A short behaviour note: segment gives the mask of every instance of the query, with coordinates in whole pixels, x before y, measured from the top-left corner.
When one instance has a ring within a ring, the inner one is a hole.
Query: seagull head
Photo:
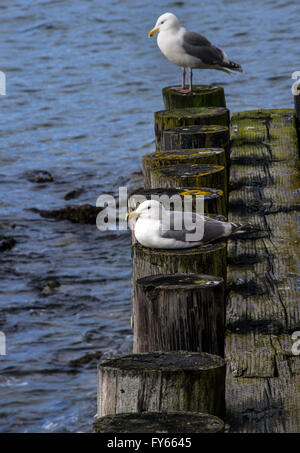
[[[148,37],[150,38],[151,37],[155,34],[161,31],[167,31],[165,30],[175,29],[175,30],[180,28],[179,20],[178,19],[174,14],[170,13],[165,13],[158,18],[154,28],[148,33]]]
[[[142,202],[136,210],[129,213],[128,213],[126,217],[127,219],[138,218],[157,220],[161,219],[162,215],[165,210],[161,203],[156,200],[147,200],[143,202]]]

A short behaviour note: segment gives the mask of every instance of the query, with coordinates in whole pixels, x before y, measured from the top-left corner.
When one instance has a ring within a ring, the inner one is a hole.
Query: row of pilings
[[[137,243],[132,233],[132,256],[133,354],[100,363],[98,370],[98,408],[94,431],[100,433],[142,432],[193,433],[224,432],[226,363],[224,357],[226,272],[227,262],[227,243],[219,242],[188,249],[164,250],[146,248]],[[186,95],[167,88],[162,89],[165,109],[154,114],[156,151],[142,157],[144,188],[135,191],[130,198],[128,209],[133,211],[137,206],[141,196],[147,199],[159,199],[168,210],[171,197],[175,196],[184,202],[188,200],[191,211],[196,209],[198,199],[204,201],[205,215],[222,220],[226,219],[228,211],[228,185],[230,156],[230,115],[225,102],[224,90],[220,87],[206,86],[196,86],[192,94]]]

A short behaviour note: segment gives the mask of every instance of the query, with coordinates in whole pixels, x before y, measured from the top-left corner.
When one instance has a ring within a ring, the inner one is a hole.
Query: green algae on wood
[[[227,200],[227,173],[224,166],[216,165],[181,164],[177,165],[171,165],[154,169],[150,172],[151,184],[151,188],[168,188],[191,187],[210,187],[222,190]]]
[[[93,427],[94,433],[183,433],[215,433],[224,432],[224,422],[218,417],[203,413],[195,412],[187,412],[180,411],[176,412],[147,412],[112,415],[108,415],[104,417],[97,417]],[[179,444],[179,439],[172,444]],[[121,443],[127,441],[120,439]],[[128,445],[132,446],[132,443]]]
[[[224,148],[202,148],[200,149],[194,149],[174,150],[151,153],[144,155],[142,159],[142,167],[144,178],[144,188],[151,188],[151,170],[155,168],[163,167],[180,163],[197,164],[213,164],[226,166],[226,158]]]
[[[183,108],[215,106],[216,107],[226,107],[225,97],[223,88],[212,85],[193,85],[193,89],[192,93],[188,94],[180,93],[171,89],[171,87],[167,87],[163,88],[162,92],[165,109]]]
[[[300,322],[299,293],[299,240],[298,236],[300,204],[299,184],[300,178],[297,134],[293,109],[274,109],[239,112],[232,116],[232,137],[230,182],[232,188],[229,199],[229,220],[235,222],[249,222],[258,227],[258,234],[245,234],[242,239],[228,240],[229,255],[233,258],[228,267],[228,280],[230,287],[227,305],[226,357],[228,361],[227,388],[227,406],[232,432],[300,432],[300,357],[292,354],[292,332],[299,330]],[[298,362],[298,372],[291,365],[291,360]]]
[[[157,111],[154,115],[155,132],[156,142],[156,148],[160,150],[163,132],[168,129],[179,127],[197,125],[220,125],[228,127],[230,121],[229,112],[226,108],[220,107],[203,107],[201,108],[195,108],[177,109]]]
[[[208,213],[217,214],[225,216],[227,215],[225,198],[224,199],[223,190],[203,187],[185,187],[181,188],[157,188],[145,189],[141,188],[134,191],[130,196],[128,202],[128,208],[129,212],[135,210],[142,201],[154,199],[161,202],[166,209],[169,210],[176,208],[176,210],[187,209],[187,203],[191,204],[191,210],[195,212],[197,208],[199,199],[204,197],[204,213]],[[180,205],[178,197],[180,197],[181,204]]]
[[[199,352],[207,352],[224,357],[225,308],[224,289],[224,282],[222,278],[203,274],[186,274],[179,273],[171,275],[148,276],[137,280],[135,289],[136,295],[134,310],[134,353],[158,351],[172,351],[181,350]]]
[[[181,411],[204,412],[224,418],[225,376],[226,363],[222,358],[216,355],[183,351],[172,352],[158,352],[130,355],[100,363],[98,367],[98,416],[103,416],[124,413],[130,413],[155,411],[160,412]]]

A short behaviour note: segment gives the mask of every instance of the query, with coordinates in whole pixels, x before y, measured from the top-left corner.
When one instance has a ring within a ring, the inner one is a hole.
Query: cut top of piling
[[[180,158],[188,160],[188,158],[196,158],[215,155],[219,155],[224,153],[224,148],[200,148],[198,149],[194,149],[174,150],[158,151],[151,153],[149,153],[143,156],[143,160],[155,161],[174,158],[179,160]]]
[[[173,372],[181,372],[184,370],[196,370],[198,371],[212,369],[225,366],[225,360],[216,355],[205,353],[198,353],[183,351],[161,352],[144,353],[127,355],[117,359],[107,361],[99,364],[99,368],[122,369],[128,371],[146,371],[150,372],[159,370]]]
[[[228,127],[220,125],[191,125],[189,126],[179,127],[168,129],[164,131],[164,134],[203,134],[207,133],[208,134],[216,132],[228,132]]]
[[[136,209],[141,202],[147,200],[157,200],[168,210],[177,209],[176,204],[180,199],[183,206],[189,203],[192,203],[191,210],[194,211],[197,209],[197,205],[200,200],[204,199],[204,213],[212,213],[224,215],[227,213],[225,200],[221,189],[217,189],[204,187],[186,187],[182,188],[161,188],[153,189],[155,188],[147,189],[141,188],[134,191],[130,196],[128,200],[128,208],[129,212]]]
[[[229,120],[229,110],[224,107],[193,107],[191,108],[179,108],[168,110],[161,110],[154,113],[155,117],[155,120],[165,120],[165,121],[169,119],[175,121],[193,120],[197,120],[201,122],[201,119],[209,120],[211,118],[221,117],[221,120],[228,124]]]
[[[209,288],[219,286],[223,284],[224,280],[220,277],[203,274],[189,274],[179,273],[174,275],[161,274],[157,276],[149,276],[138,279],[138,284],[144,288],[159,289],[163,289],[167,288],[173,290],[185,288],[186,289],[205,288]]]
[[[104,417],[97,417],[94,424],[94,432],[97,433],[215,433],[224,431],[224,423],[220,418],[204,413],[197,412],[170,411],[166,412],[146,412],[108,415]]]
[[[180,176],[187,176],[192,175],[201,176],[208,175],[214,173],[220,172],[220,171],[224,170],[224,166],[217,165],[203,164],[180,164]],[[170,165],[156,170],[161,172],[165,175],[172,176],[177,176],[179,172],[177,165]]]
[[[134,246],[137,252],[138,250],[142,251],[144,256],[148,256],[153,257],[156,255],[160,256],[165,255],[182,255],[185,257],[196,255],[203,253],[214,252],[217,250],[222,250],[224,247],[224,242],[213,242],[215,243],[210,243],[191,248],[177,249],[153,249],[144,247],[138,243]],[[217,216],[218,220],[224,218],[223,216]]]
[[[171,188],[167,189],[163,188],[149,189],[140,188],[134,191],[130,196],[128,204],[130,209],[136,209],[137,205],[139,201],[138,198],[140,195],[145,197],[147,199],[154,199],[159,201],[164,202],[164,196],[167,196],[167,201],[174,195],[178,195],[182,197],[217,197],[222,195],[222,191],[218,189],[208,188],[204,187],[194,188],[187,187],[185,188]]]

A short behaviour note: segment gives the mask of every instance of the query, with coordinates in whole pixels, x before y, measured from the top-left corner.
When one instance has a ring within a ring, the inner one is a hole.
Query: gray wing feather
[[[194,32],[190,32],[186,31],[183,36],[183,42],[182,44],[184,49],[188,54],[200,59],[204,63],[210,65],[216,65],[224,63],[224,55],[223,51],[210,43],[205,37],[198,33]]]
[[[203,217],[205,218],[204,229],[204,233],[203,242],[210,242],[221,238],[224,237],[225,233],[224,222],[219,221],[212,219],[208,217]]]
[[[184,218],[190,222],[195,223],[198,216],[197,214],[192,212],[188,212],[184,213],[184,217],[182,216],[183,212],[179,211],[174,212],[170,212],[167,218],[162,219],[161,237],[165,238],[169,238],[184,242],[186,241],[186,234],[191,234],[196,231],[196,227],[190,229],[186,229],[184,223]]]
[[[187,229],[184,224],[184,220],[189,222],[191,224],[196,222],[204,221],[204,234],[201,242],[207,243],[220,238],[224,236],[225,232],[224,223],[210,218],[205,216],[203,217],[197,214],[192,212],[188,212],[184,213],[184,218],[181,211],[170,212],[169,217],[163,220],[160,234],[164,238],[174,239],[182,242],[186,242],[186,234],[192,234],[196,232],[196,226],[190,229]],[[174,219],[176,214],[176,220]]]

